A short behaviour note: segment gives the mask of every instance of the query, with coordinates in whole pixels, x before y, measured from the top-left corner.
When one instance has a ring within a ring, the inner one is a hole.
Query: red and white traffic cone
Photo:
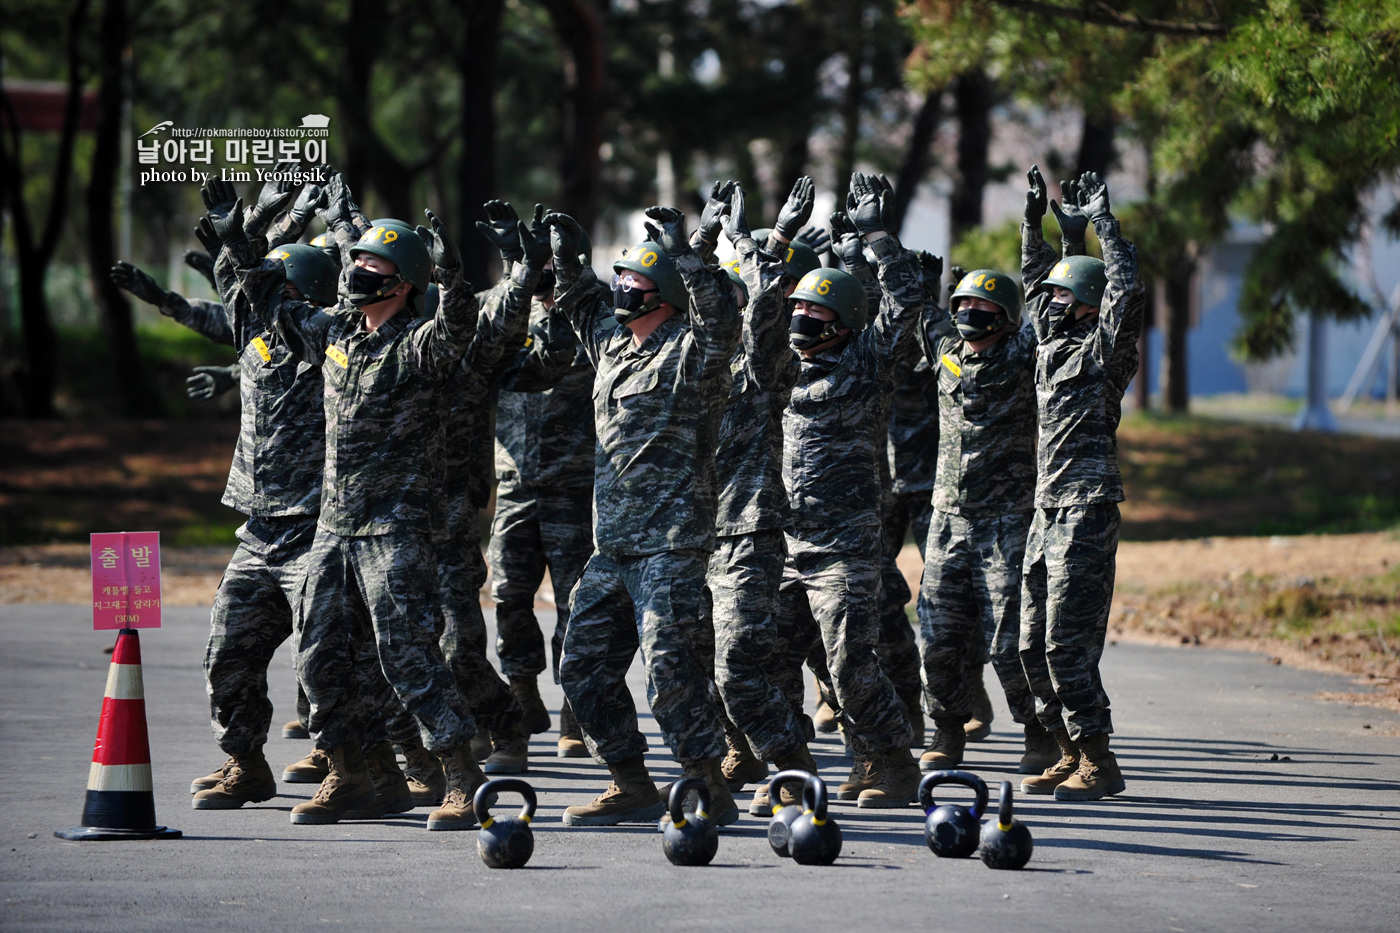
[[[54,831],[57,837],[70,840],[99,840],[181,838],[182,832],[156,824],[139,642],[136,629],[122,629],[119,633],[110,667],[94,749],[81,825]]]

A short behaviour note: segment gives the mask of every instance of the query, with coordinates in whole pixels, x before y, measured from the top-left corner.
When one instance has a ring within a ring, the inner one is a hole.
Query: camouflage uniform
[[[792,656],[794,633],[780,628],[779,588],[786,559],[784,531],[789,509],[782,483],[782,416],[795,374],[787,359],[788,310],[783,288],[784,264],[762,253],[752,239],[741,239],[736,245],[742,275],[752,296],[744,313],[742,341],[730,365],[731,381],[721,420],[716,461],[719,488],[716,549],[710,559],[707,580],[714,641],[714,679],[727,716],[747,738],[756,756],[769,762],[790,756],[805,746],[806,732],[800,669],[794,685],[773,668],[772,659]]]
[[[788,350],[788,358],[798,374],[784,418],[784,480],[792,513],[787,536],[789,558],[783,583],[785,624],[795,626],[807,610],[819,626],[836,696],[858,753],[873,754],[908,748],[912,733],[909,718],[888,677],[881,670],[874,653],[880,630],[881,558],[881,463],[885,456],[884,407],[893,387],[891,370],[913,335],[924,299],[916,260],[890,235],[870,243],[879,263],[879,278],[886,296],[868,326],[842,344],[807,358]]]
[[[595,435],[591,395],[595,373],[571,328],[535,301],[530,312],[528,347],[501,378],[495,438],[495,467],[498,485],[489,551],[493,597],[497,605],[497,653],[505,676],[534,678],[546,669],[544,643],[534,611],[534,598],[548,567],[557,615],[551,643],[550,668],[557,684],[571,592],[593,549],[592,504]]]
[[[251,314],[227,253],[221,253],[215,270],[224,304],[168,294],[160,311],[215,341],[240,348],[240,429],[222,502],[250,517],[237,531],[239,543],[220,582],[211,611],[211,624],[204,665],[214,735],[224,753],[242,758],[265,745],[273,711],[267,690],[267,669],[278,647],[299,627],[298,597],[319,508],[324,440],[323,388],[319,370],[294,358],[282,341]]]
[[[717,381],[726,377],[741,327],[728,278],[688,250],[672,258],[690,296],[688,310],[664,321],[637,347],[630,330],[615,323],[610,297],[587,268],[575,283],[560,283],[556,310],[570,321],[596,371],[593,394],[597,438],[594,491],[595,548],[573,592],[560,672],[563,688],[594,756],[603,763],[618,763],[643,754],[647,748],[624,677],[635,652],[641,647],[650,706],[675,760],[688,767],[724,754],[725,744],[709,681],[696,656],[699,605],[709,556],[714,547],[717,491],[714,454],[718,429]]]
[[[1109,702],[1098,671],[1111,603],[1123,492],[1117,461],[1116,431],[1121,414],[1121,398],[1137,369],[1136,341],[1142,325],[1144,290],[1139,275],[1135,248],[1121,236],[1117,220],[1107,215],[1092,220],[1105,258],[1107,281],[1099,313],[1076,321],[1071,313],[1055,321],[1048,315],[1049,290],[1033,298],[1027,308],[1039,339],[1034,368],[1039,419],[1035,505],[1023,566],[1020,655],[1036,701],[1037,716],[1047,729],[1067,728],[1073,741],[1113,732]],[[1030,294],[1048,275],[1057,257],[1036,228],[1023,224],[1023,280]]]
[[[1034,705],[1018,651],[1021,598],[1021,568],[1034,491],[1036,418],[1033,365],[1036,337],[1029,326],[976,353],[950,329],[946,312],[931,307],[920,335],[927,357],[939,362],[936,371],[940,428],[936,485],[932,498],[934,508],[925,548],[926,562],[918,606],[923,672],[928,707],[934,718],[967,721],[975,711],[965,671],[978,669],[990,644],[991,661],[1002,684],[1014,719],[1022,724],[1034,721]]]
[[[438,579],[432,543],[436,492],[434,451],[440,428],[440,392],[476,332],[477,304],[457,269],[444,273],[439,307],[433,317],[415,317],[418,299],[371,332],[364,329],[362,311],[346,304],[325,312],[280,297],[268,289],[266,262],[244,274],[244,287],[256,307],[265,309],[296,356],[322,364],[325,381],[326,441],[325,476],[319,524],[308,562],[303,598],[306,620],[297,665],[311,703],[311,728],[320,748],[363,742],[364,714],[358,689],[374,675],[364,672],[371,660],[362,647],[368,637],[376,644],[379,665],[397,697],[416,719],[425,748],[444,752],[466,744],[477,729],[435,639],[439,614]]]

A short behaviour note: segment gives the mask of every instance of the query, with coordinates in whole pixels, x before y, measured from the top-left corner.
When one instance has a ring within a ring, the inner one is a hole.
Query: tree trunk
[[[863,75],[866,44],[861,41],[861,33],[858,28],[853,30],[851,43],[846,51],[848,81],[840,106],[843,129],[836,156],[835,173],[836,205],[838,209],[844,209],[851,176],[855,169],[857,144],[859,139],[860,117],[865,90]],[[859,25],[860,4],[853,4],[855,25]]]
[[[560,168],[562,210],[574,217],[587,231],[597,222],[597,195],[602,132],[605,67],[603,33],[603,14],[592,0],[544,0],[543,4],[550,14],[567,53],[569,68]]]
[[[414,213],[410,191],[415,174],[387,148],[373,127],[370,82],[382,45],[382,5],[372,0],[352,0],[341,43],[344,54],[340,60],[342,71],[336,85],[336,101],[345,121],[345,142],[347,153],[345,176],[352,184],[371,186],[384,202],[384,212],[369,210],[371,218],[387,215],[400,219],[412,226],[422,221],[422,216]],[[359,199],[362,207],[366,207],[361,190]]]
[[[1163,409],[1172,414],[1186,414],[1189,409],[1188,360],[1187,338],[1191,320],[1191,293],[1195,274],[1194,265],[1188,257],[1180,255],[1170,267],[1182,270],[1182,274],[1159,279],[1159,299],[1166,315],[1163,341],[1165,364],[1162,374]]]
[[[963,234],[981,225],[983,193],[988,179],[988,153],[991,135],[990,112],[993,99],[992,81],[981,69],[959,75],[953,86],[954,105],[959,127],[957,150],[957,170],[950,202],[951,242],[955,244]]]
[[[909,145],[895,185],[893,233],[898,234],[902,228],[902,224],[919,185],[928,171],[931,148],[937,129],[941,112],[942,89],[935,89],[927,94],[917,114],[911,134]]]
[[[504,1],[500,0],[482,0],[470,8],[466,15],[466,33],[460,61],[462,148],[458,179],[459,201],[459,230],[453,231],[460,248],[466,278],[480,288],[491,284],[499,275],[500,259],[496,248],[475,230],[475,221],[484,219],[483,204],[498,195],[496,175],[496,148],[497,128],[494,101],[496,90],[494,79]],[[518,212],[528,217],[529,206],[521,205]]]
[[[21,324],[26,355],[19,375],[25,413],[32,418],[54,417],[53,396],[56,382],[57,338],[50,317],[45,288],[47,272],[63,228],[67,210],[74,146],[78,130],[83,79],[80,66],[80,40],[90,0],[79,0],[68,22],[67,49],[68,82],[64,118],[53,170],[52,192],[43,228],[36,238],[25,198],[26,180],[18,118],[8,97],[0,86],[0,100],[9,126],[0,147],[0,170],[4,204],[9,207],[13,221],[18,269]]]
[[[1143,312],[1143,322],[1138,341],[1138,348],[1139,367],[1133,383],[1137,410],[1141,412],[1149,411],[1150,405],[1151,371],[1152,363],[1148,351],[1150,330],[1154,325],[1156,317],[1156,292],[1154,284],[1148,284],[1146,291]]]
[[[116,382],[127,418],[158,417],[163,413],[161,401],[142,362],[135,335],[131,306],[120,289],[110,280],[109,271],[115,261],[114,208],[117,174],[122,162],[120,148],[124,93],[123,55],[128,29],[125,0],[105,0],[100,28],[98,113],[91,176],[87,190],[88,235],[87,250],[91,282],[111,354]]]
[[[1114,140],[1116,125],[1112,113],[1097,115],[1086,112],[1083,118],[1081,140],[1074,177],[1077,178],[1085,172],[1092,171],[1104,177],[1115,160]]]

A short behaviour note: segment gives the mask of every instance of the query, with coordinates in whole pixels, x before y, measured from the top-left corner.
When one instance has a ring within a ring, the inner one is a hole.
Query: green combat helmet
[[[1016,281],[1008,274],[986,269],[978,269],[967,273],[959,282],[950,299],[950,311],[955,315],[958,309],[960,298],[982,298],[999,306],[1005,311],[1009,321],[1014,325],[1019,325],[1023,308],[1022,292]]]
[[[786,273],[794,279],[801,279],[810,272],[821,267],[821,261],[817,253],[808,244],[794,240],[787,245],[785,253],[781,258],[784,264]],[[760,245],[767,243],[772,231],[766,227],[751,231],[752,238]]]
[[[858,279],[845,271],[828,268],[818,268],[807,273],[798,283],[790,298],[818,304],[830,309],[838,315],[835,321],[825,322],[820,331],[815,333],[806,328],[812,327],[815,319],[802,315],[795,315],[789,340],[792,347],[800,351],[807,350],[839,336],[838,328],[844,326],[854,333],[862,330],[867,322],[867,308],[864,290]]]
[[[296,286],[306,301],[322,306],[335,305],[337,298],[338,267],[326,255],[324,251],[314,246],[299,244],[286,244],[267,253],[267,259],[280,259],[284,266],[286,279]]]
[[[402,280],[410,283],[419,295],[425,293],[431,277],[431,261],[425,245],[413,229],[395,222],[373,226],[361,237],[351,249],[350,254],[352,258],[359,253],[368,253],[388,260],[394,263]],[[385,286],[391,291],[393,286]]]
[[[643,275],[655,282],[659,294],[646,300],[647,306],[636,315],[648,313],[664,302],[673,305],[680,313],[688,310],[689,294],[673,261],[658,243],[649,240],[624,250],[622,256],[613,263],[614,272],[619,274],[630,271]]]
[[[1071,291],[1079,302],[1096,308],[1100,306],[1107,283],[1105,265],[1103,261],[1089,256],[1078,255],[1065,257],[1053,267],[1050,274],[1042,282],[1043,287],[1061,286]]]
[[[341,260],[338,246],[329,233],[322,233],[315,237],[309,242],[310,246],[321,250],[334,265],[339,269]]]
[[[722,265],[725,270],[732,284],[739,289],[744,304],[747,304],[749,297],[749,292],[746,284],[740,274],[740,261],[736,258]]]

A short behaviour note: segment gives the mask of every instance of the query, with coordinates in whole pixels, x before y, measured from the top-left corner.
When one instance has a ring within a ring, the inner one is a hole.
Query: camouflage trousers
[[[990,645],[991,662],[1003,687],[1014,721],[1025,724],[1035,719],[1035,705],[1021,660],[1018,643],[1021,618],[1021,570],[1031,512],[973,519],[938,511],[931,521],[925,552],[927,556],[918,605],[923,676],[928,707],[934,719],[953,719],[965,723],[973,714],[973,698],[968,688],[967,672],[979,670]]]
[[[710,557],[707,580],[713,640],[714,679],[728,720],[747,738],[755,756],[768,762],[797,753],[807,740],[802,709],[800,673],[797,685],[799,701],[794,709],[777,673],[774,659],[794,657],[793,634],[782,629],[779,594],[786,558],[785,534],[777,529],[718,538],[715,552]]]
[[[880,666],[875,651],[880,631],[881,558],[882,543],[879,526],[827,529],[801,528],[787,535],[789,557],[782,583],[784,623],[798,632],[808,611],[818,629],[834,694],[854,745],[863,755],[907,748],[912,737],[909,717],[891,682]]]
[[[1030,527],[1022,572],[1022,599],[1019,649],[1022,663],[1036,701],[1036,715],[1047,729],[1067,728],[1073,740],[1113,732],[1109,699],[1102,684],[1099,669],[1113,593],[1117,549],[1121,518],[1117,503],[1099,503],[1082,506],[1035,509]]]
[[[676,550],[642,556],[610,557],[594,551],[574,588],[560,669],[562,687],[593,755],[601,763],[614,763],[645,753],[648,744],[639,729],[635,703],[625,679],[635,653],[641,649],[648,701],[663,737],[679,764],[690,766],[725,753],[725,744],[710,680],[699,657],[699,608],[709,555],[701,550]]]
[[[439,599],[437,566],[432,543],[426,534],[397,530],[384,535],[344,537],[319,528],[308,559],[301,603],[305,622],[297,650],[298,670],[311,705],[311,730],[319,747],[330,748],[365,740],[368,716],[390,718],[397,712],[382,686],[386,681],[393,698],[413,715],[422,743],[432,751],[445,751],[469,742],[477,728],[438,644]]]
[[[244,756],[265,745],[274,709],[268,697],[267,671],[276,651],[300,623],[297,614],[306,558],[316,531],[316,517],[262,519],[253,516],[239,531],[240,542],[221,579],[212,608],[210,631],[203,664],[214,736],[225,755]]]
[[[916,542],[921,527],[926,536],[932,496],[931,492],[890,495],[887,508],[882,518],[881,585],[881,624],[876,653],[882,669],[890,679],[898,695],[915,704],[922,691],[920,677],[919,650],[906,608],[913,596],[896,560],[904,545],[905,537],[912,523]],[[913,708],[911,715],[920,712]]]
[[[534,611],[534,599],[548,567],[557,616],[551,643],[551,669],[555,683],[559,683],[559,663],[569,616],[569,599],[574,586],[593,551],[592,516],[592,487],[557,488],[502,481],[497,488],[496,508],[488,554],[491,569],[492,595],[497,607],[497,654],[506,677],[535,677],[545,670],[544,641]]]
[[[443,655],[453,673],[459,692],[479,727],[498,733],[510,732],[519,722],[523,714],[518,701],[487,656],[488,636],[480,601],[480,590],[487,578],[487,568],[481,553],[474,510],[471,520],[449,538],[433,541],[438,567],[440,614],[436,628]],[[394,702],[389,708],[399,707],[388,717],[387,738],[400,743],[416,735],[419,728],[406,708]]]

